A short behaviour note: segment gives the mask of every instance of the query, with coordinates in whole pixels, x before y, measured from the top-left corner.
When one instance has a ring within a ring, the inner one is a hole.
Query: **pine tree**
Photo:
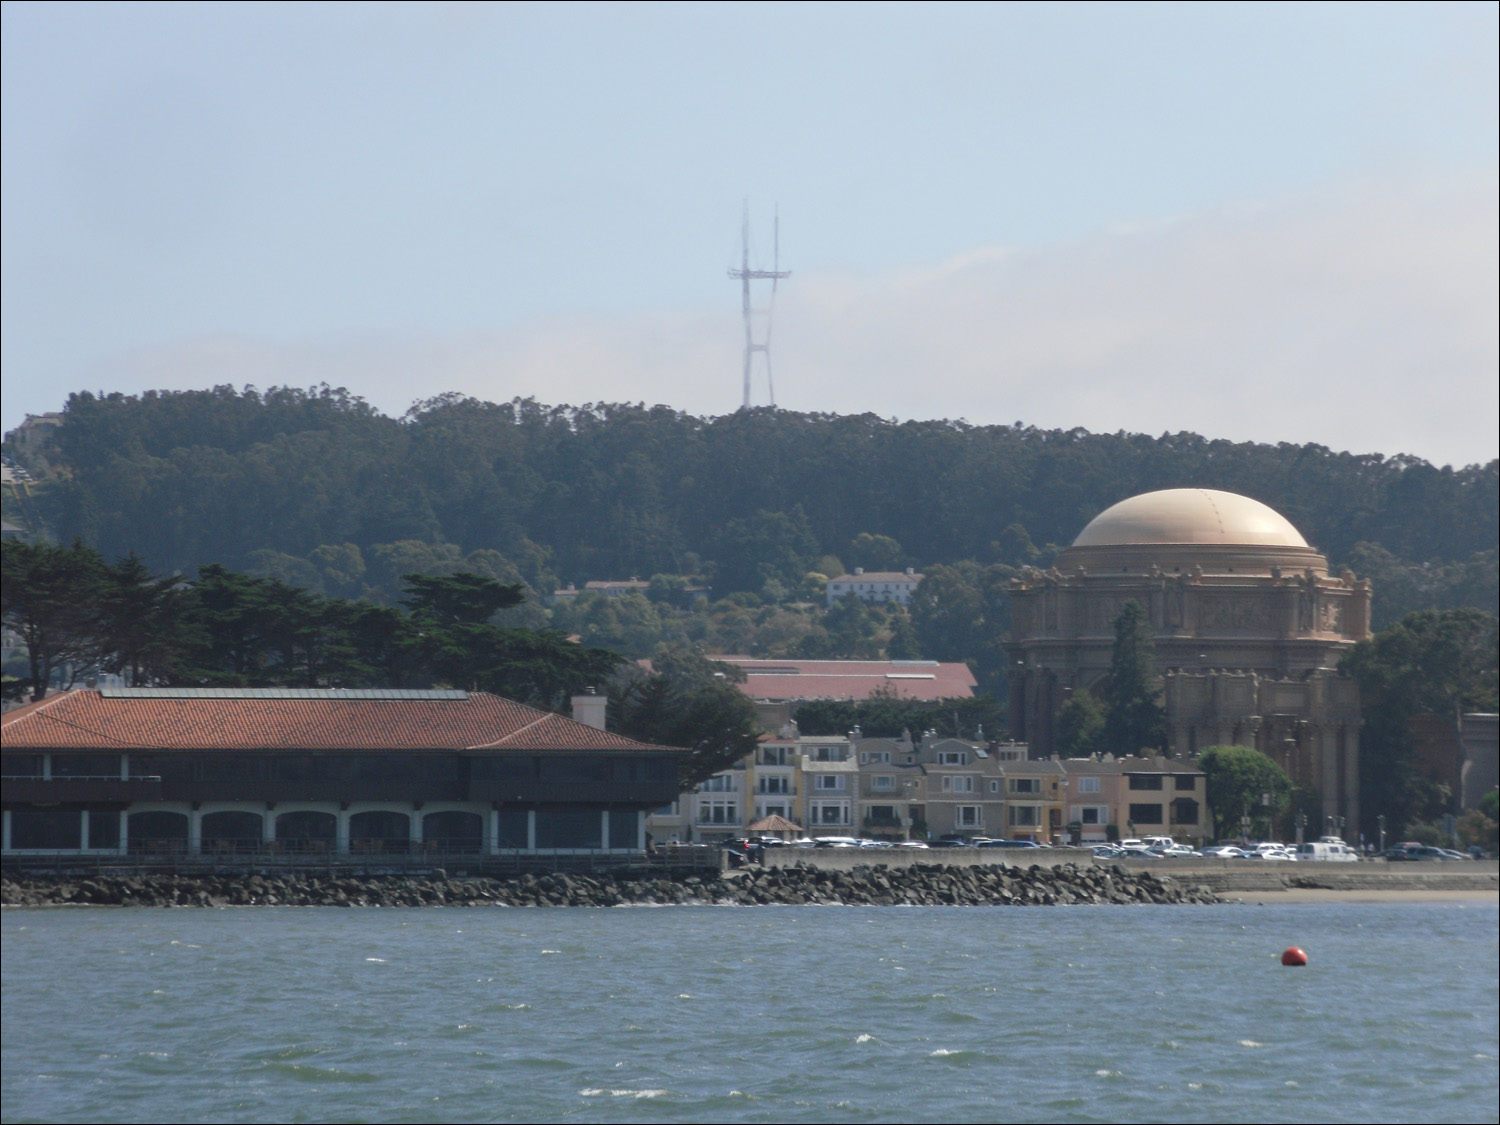
[[[1167,728],[1164,709],[1158,701],[1158,688],[1153,661],[1153,642],[1146,611],[1138,601],[1128,601],[1115,623],[1115,641],[1110,671],[1101,694],[1106,713],[1100,748],[1118,756],[1135,755],[1144,750],[1159,750],[1165,745]]]

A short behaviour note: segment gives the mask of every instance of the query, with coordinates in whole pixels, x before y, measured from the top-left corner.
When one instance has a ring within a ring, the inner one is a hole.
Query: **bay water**
[[[6,1122],[967,1121],[1495,1121],[1500,1114],[1500,911],[1493,902],[1023,908],[697,907],[586,909],[5,909],[3,929],[3,1117]],[[1308,968],[1282,968],[1280,952],[1293,944],[1308,950]]]

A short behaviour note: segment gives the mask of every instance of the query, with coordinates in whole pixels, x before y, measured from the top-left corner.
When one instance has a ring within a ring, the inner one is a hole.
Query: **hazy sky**
[[[62,404],[71,390],[333,382],[393,413],[449,389],[495,400],[663,402],[701,414],[728,413],[740,404],[740,293],[724,272],[738,257],[741,202],[749,198],[762,265],[768,266],[771,207],[780,203],[783,268],[774,332],[777,402],[796,409],[1283,440],[1465,463],[1496,457],[1500,411],[1496,4],[589,5],[3,4],[3,232],[3,427]]]

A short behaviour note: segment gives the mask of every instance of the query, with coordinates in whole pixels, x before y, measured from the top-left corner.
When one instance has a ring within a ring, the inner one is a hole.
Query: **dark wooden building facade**
[[[645,847],[645,814],[677,798],[680,749],[650,745],[491,695],[458,691],[137,688],[64,692],[0,718],[0,767],[3,777],[4,854],[173,852],[192,855],[254,852],[356,854],[639,852]]]

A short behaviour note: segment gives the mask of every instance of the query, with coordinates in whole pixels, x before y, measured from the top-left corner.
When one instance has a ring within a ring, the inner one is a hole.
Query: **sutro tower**
[[[779,209],[775,214],[773,222],[773,265],[771,270],[750,269],[750,241],[748,207],[747,200],[742,221],[742,258],[740,267],[728,269],[728,277],[742,282],[742,301],[745,335],[743,362],[743,406],[748,409],[751,405],[751,388],[752,356],[759,351],[764,357],[770,406],[775,406],[774,390],[770,356],[771,319],[778,280],[789,277],[791,271],[779,271]],[[758,343],[755,339],[751,295],[751,281],[768,279],[771,283],[771,298],[764,312],[765,322],[764,339]]]

